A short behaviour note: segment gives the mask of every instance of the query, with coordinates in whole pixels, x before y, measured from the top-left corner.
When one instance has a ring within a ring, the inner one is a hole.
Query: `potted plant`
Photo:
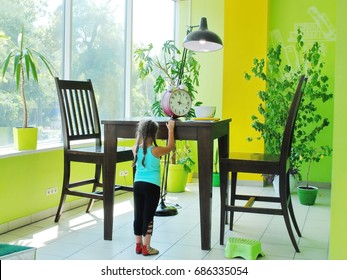
[[[330,156],[332,152],[332,148],[328,146],[324,146],[316,147],[310,141],[309,145],[301,145],[300,148],[301,160],[308,163],[308,167],[306,173],[304,184],[300,184],[297,188],[298,195],[300,203],[304,205],[314,205],[315,203],[318,192],[318,188],[315,186],[309,185],[309,176],[311,168],[311,164],[314,162],[318,162],[326,156]]]
[[[264,140],[265,152],[272,154],[279,154],[280,152],[283,131],[288,112],[299,77],[304,73],[308,79],[296,122],[293,140],[291,156],[291,173],[298,181],[302,181],[301,169],[304,162],[309,163],[313,160],[318,161],[325,156],[330,155],[331,151],[330,147],[326,145],[319,146],[316,142],[318,136],[329,124],[328,118],[324,117],[318,109],[319,104],[327,102],[333,96],[329,89],[328,78],[323,72],[324,64],[321,60],[321,45],[317,42],[313,43],[307,50],[303,39],[303,32],[298,27],[296,47],[299,59],[297,68],[287,64],[283,65],[281,43],[268,49],[266,64],[264,59],[254,59],[253,66],[251,70],[252,74],[246,73],[244,77],[248,80],[254,77],[263,80],[266,84],[266,89],[258,92],[261,103],[258,108],[259,115],[252,115],[252,127],[261,134],[256,138]],[[254,138],[248,138],[249,142]],[[317,154],[313,158],[312,154]]]
[[[27,101],[25,93],[25,75],[29,82],[30,76],[38,83],[38,73],[39,67],[36,59],[41,60],[51,75],[53,76],[53,70],[54,68],[51,62],[42,54],[34,49],[30,45],[26,45],[26,38],[24,35],[24,27],[23,27],[17,38],[17,43],[7,39],[6,37],[6,41],[9,44],[10,50],[1,66],[2,78],[4,79],[6,73],[10,68],[11,63],[14,65],[11,71],[15,80],[17,92],[20,92],[23,111],[23,126],[14,128],[14,137],[15,147],[20,150],[36,149],[38,129],[35,127],[28,127],[28,114]],[[23,142],[20,140],[24,136]]]
[[[192,168],[194,167],[195,163],[192,156],[192,150],[189,144],[189,141],[176,141],[176,149],[172,153],[170,159],[167,188],[168,192],[183,192],[185,189],[189,173],[192,173]]]
[[[195,112],[193,108],[194,106],[198,106],[202,104],[201,102],[195,100],[197,92],[196,86],[199,86],[199,78],[200,64],[195,58],[195,53],[188,50],[186,58],[180,60],[179,57],[181,54],[180,50],[175,46],[174,41],[168,40],[162,46],[162,52],[160,56],[156,55],[153,56],[153,44],[149,44],[148,46],[135,49],[134,53],[134,57],[137,64],[137,68],[140,78],[143,79],[150,76],[153,71],[156,76],[153,88],[155,93],[154,100],[151,107],[151,113],[155,116],[163,117],[164,113],[161,106],[161,100],[163,93],[167,90],[171,90],[180,85],[185,87],[191,98],[194,105],[186,116],[186,118],[195,117]],[[183,70],[181,67],[183,62],[184,63]],[[179,73],[181,69],[184,73]],[[181,76],[181,80],[179,80],[180,74]]]

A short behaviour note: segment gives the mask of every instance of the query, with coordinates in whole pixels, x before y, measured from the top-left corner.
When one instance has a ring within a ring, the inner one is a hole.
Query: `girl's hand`
[[[169,120],[167,124],[166,122],[166,125],[169,131],[170,130],[174,130],[175,125],[175,121],[173,120]]]

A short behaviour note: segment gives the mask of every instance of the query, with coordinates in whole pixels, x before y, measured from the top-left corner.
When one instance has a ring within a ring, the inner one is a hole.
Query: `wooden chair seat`
[[[67,151],[66,150],[66,155],[71,161],[86,162],[92,162],[101,164],[103,163],[104,155],[104,147],[102,146],[85,146],[81,147],[76,147],[72,148]],[[122,147],[118,147],[117,150],[117,156],[118,162],[131,161],[132,161],[133,157],[132,151],[128,149],[130,148]]]
[[[276,171],[275,174],[279,174],[280,166],[279,162],[280,156],[276,155],[257,153],[248,153],[234,152],[230,154],[228,159],[221,159],[228,169],[232,170],[235,172],[242,172],[249,173],[247,172],[253,173],[254,167],[255,165],[258,170],[260,170],[262,174],[273,174],[268,172]]]
[[[290,156],[295,122],[298,112],[307,78],[301,76],[291,104],[282,139],[281,154],[276,155],[257,153],[231,153],[228,158],[220,158],[220,188],[221,206],[220,229],[220,245],[224,244],[225,225],[228,221],[226,214],[230,212],[229,226],[231,231],[233,229],[234,217],[234,212],[241,212],[262,214],[281,215],[283,216],[289,236],[296,252],[300,252],[299,248],[295,239],[291,224],[292,223],[298,235],[301,236],[295,217],[291,199],[289,184]],[[237,186],[237,174],[241,172],[244,173],[269,174],[279,175],[279,196],[264,196],[256,194],[248,194],[246,195],[236,192]],[[231,172],[231,178],[230,197],[228,197],[228,177]],[[268,202],[267,206],[255,204],[257,201]],[[235,202],[239,200],[245,201],[245,205],[240,205]]]

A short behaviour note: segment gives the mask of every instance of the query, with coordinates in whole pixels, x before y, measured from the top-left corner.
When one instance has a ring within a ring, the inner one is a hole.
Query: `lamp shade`
[[[188,34],[184,40],[183,43],[184,48],[185,48],[192,51],[201,52],[208,52],[215,51],[220,49],[224,46],[223,45],[222,41],[218,35],[213,32],[209,31],[207,27],[207,20],[204,16],[203,18],[202,16],[200,24],[199,29]]]

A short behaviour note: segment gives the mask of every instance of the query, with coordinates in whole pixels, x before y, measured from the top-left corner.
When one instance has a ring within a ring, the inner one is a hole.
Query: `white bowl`
[[[195,106],[194,108],[196,117],[199,118],[213,118],[215,115],[216,110],[216,106]]]

